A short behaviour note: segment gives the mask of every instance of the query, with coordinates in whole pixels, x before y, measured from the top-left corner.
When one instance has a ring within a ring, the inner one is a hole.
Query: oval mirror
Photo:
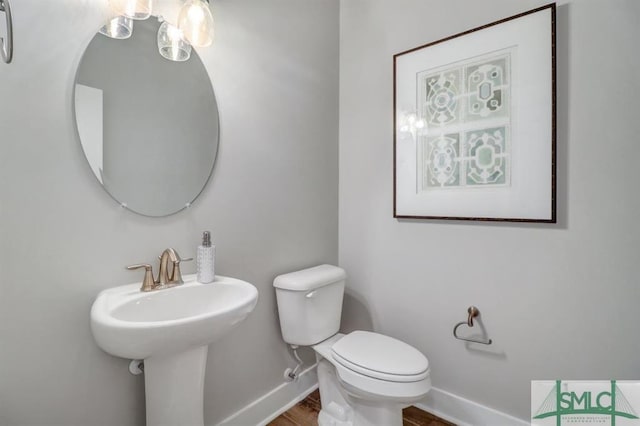
[[[150,216],[167,216],[188,206],[203,190],[212,172],[218,148],[218,111],[212,85],[204,65],[194,49],[189,59],[183,62],[176,62],[166,59],[159,53],[157,39],[160,22],[153,17],[145,21],[135,21],[131,37],[123,40],[110,38],[98,32],[88,46],[79,65],[75,80],[74,101],[76,127],[85,156],[94,174],[106,191],[123,206],[139,214]]]

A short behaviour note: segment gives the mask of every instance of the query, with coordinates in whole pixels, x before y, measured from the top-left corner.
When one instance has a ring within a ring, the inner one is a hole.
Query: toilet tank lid
[[[336,266],[326,264],[294,272],[281,275],[275,278],[273,284],[275,288],[295,291],[308,291],[344,280],[346,276],[345,270]]]

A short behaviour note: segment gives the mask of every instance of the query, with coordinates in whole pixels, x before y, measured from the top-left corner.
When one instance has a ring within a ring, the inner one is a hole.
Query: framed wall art
[[[555,181],[556,177],[555,44],[555,4],[551,4],[394,55],[394,218],[482,220],[556,223]]]

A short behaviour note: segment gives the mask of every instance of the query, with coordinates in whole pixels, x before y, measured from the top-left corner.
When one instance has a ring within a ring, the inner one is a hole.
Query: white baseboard
[[[509,415],[437,388],[432,388],[426,398],[422,403],[415,404],[415,406],[421,409],[453,423],[459,426],[521,426],[530,425],[530,422]]]
[[[220,422],[217,426],[264,426],[303,399],[318,387],[316,363],[302,372],[297,382],[283,383],[269,392]],[[460,426],[525,426],[531,423],[469,400],[437,388],[432,388],[426,398],[414,406]]]
[[[299,379],[294,382],[284,383],[280,385],[227,418],[218,424],[218,426],[264,426],[284,412],[302,400],[309,394],[318,388],[316,363],[300,373]]]

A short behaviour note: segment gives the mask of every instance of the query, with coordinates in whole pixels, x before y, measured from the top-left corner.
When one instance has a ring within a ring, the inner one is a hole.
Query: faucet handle
[[[182,278],[180,267],[180,263],[183,262],[191,261],[193,260],[192,256],[191,258],[181,258],[177,253],[176,251],[176,255],[177,259],[173,262],[172,281],[176,283],[181,284],[184,282]]]
[[[175,262],[182,262],[191,261],[195,259],[193,257],[189,258],[181,258],[178,253],[174,250],[174,252],[176,256],[177,260]],[[162,256],[160,255],[159,254],[158,259],[162,259]]]
[[[155,288],[156,284],[153,277],[152,265],[148,264],[137,264],[131,265],[126,267],[127,270],[134,270],[142,268],[145,268],[145,273],[142,284],[140,290],[144,292],[152,291]]]

